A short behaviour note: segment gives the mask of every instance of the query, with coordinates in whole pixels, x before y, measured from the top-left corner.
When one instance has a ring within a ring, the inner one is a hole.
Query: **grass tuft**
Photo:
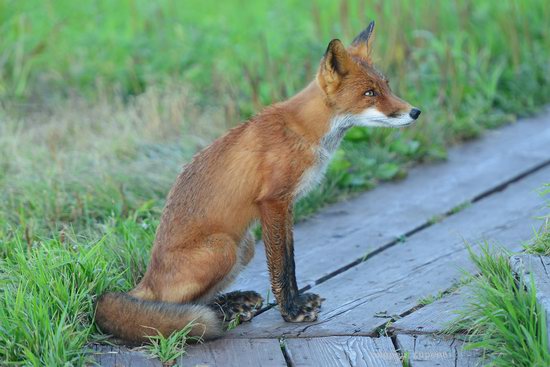
[[[550,256],[550,213],[545,215],[540,218],[543,222],[540,228],[534,232],[534,236],[532,240],[528,244],[524,246],[524,250],[528,253],[546,256]],[[550,194],[550,184],[545,184],[543,188],[540,191],[541,196],[545,196]],[[547,206],[550,210],[550,201],[548,201]]]
[[[229,331],[235,329],[240,323],[240,315],[238,314],[235,318],[228,322],[226,327],[226,331]]]
[[[472,202],[470,201],[466,201],[454,207],[449,211],[449,215],[453,215],[458,213],[468,208],[472,205]]]
[[[85,347],[88,342],[99,337],[93,322],[95,296],[108,290],[128,291],[134,284],[140,268],[147,262],[147,244],[151,243],[155,222],[146,218],[138,221],[111,218],[100,233],[83,241],[77,234],[68,231],[64,241],[57,238],[36,238],[29,244],[20,231],[3,236],[0,242],[0,251],[3,255],[0,261],[0,365],[23,364],[31,366],[84,365],[89,362]]]
[[[510,254],[503,250],[492,250],[486,242],[481,248],[481,252],[477,254],[469,247],[470,256],[477,268],[482,273],[480,277],[471,276],[471,288],[473,292],[465,308],[459,312],[459,318],[448,328],[450,333],[460,330],[466,330],[470,336],[467,348],[471,349],[480,348],[488,354],[488,366],[550,366],[550,353],[548,349],[548,343],[545,311],[536,300],[536,295],[532,279],[530,287],[526,287],[515,278],[509,263]]]
[[[150,343],[143,348],[151,357],[158,358],[166,367],[173,366],[176,362],[176,360],[185,354],[188,341],[201,342],[200,338],[188,336],[195,324],[191,322],[184,328],[173,333],[169,337],[165,337],[159,333],[157,336],[149,336],[148,338]]]
[[[534,232],[534,236],[530,243],[524,246],[525,252],[532,254],[534,254],[546,256],[550,256],[550,218],[546,218],[543,224],[539,230]]]
[[[436,294],[428,295],[421,298],[417,301],[418,305],[425,306],[430,304],[444,297],[447,293],[443,291],[440,291]]]
[[[410,352],[408,351],[404,352],[401,359],[403,367],[411,367],[410,356]]]

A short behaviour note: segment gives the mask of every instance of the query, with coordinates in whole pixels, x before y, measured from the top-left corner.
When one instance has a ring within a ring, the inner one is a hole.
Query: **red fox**
[[[107,293],[98,298],[95,319],[101,330],[129,343],[136,344],[147,342],[147,336],[161,334],[166,336],[192,323],[191,335],[208,340],[222,336],[223,322],[239,317],[241,321],[249,321],[261,306],[263,297],[252,291],[238,291],[219,295],[253,257],[255,244],[249,229],[256,219],[260,219],[272,289],[284,320],[291,322],[309,322],[317,319],[322,299],[316,294],[299,292],[296,281],[293,247],[293,203],[320,182],[331,158],[347,130],[354,126],[404,127],[413,124],[421,112],[393,94],[386,78],[373,67],[370,54],[374,21],[355,38],[347,50],[339,39],[330,42],[319,67],[315,80],[289,100],[272,105],[248,121],[234,128],[196,155],[180,174],[169,194],[156,235],[148,268],[141,282],[130,293]]]

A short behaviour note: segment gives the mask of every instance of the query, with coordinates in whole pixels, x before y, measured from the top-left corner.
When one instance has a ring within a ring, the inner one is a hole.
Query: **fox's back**
[[[303,171],[300,163],[309,161],[307,155],[299,152],[308,148],[295,141],[296,137],[286,129],[283,113],[278,109],[270,109],[257,116],[249,122],[237,126],[197,154],[190,163],[186,165],[178,177],[168,196],[158,233],[164,234],[164,238],[157,238],[157,242],[170,242],[167,236],[175,233],[189,233],[189,228],[202,228],[205,234],[220,232],[233,234],[237,238],[241,237],[252,221],[259,216],[257,201],[274,190],[288,190],[287,186],[293,184]]]

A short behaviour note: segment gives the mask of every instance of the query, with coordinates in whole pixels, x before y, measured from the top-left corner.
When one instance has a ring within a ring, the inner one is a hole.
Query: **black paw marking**
[[[305,293],[296,297],[292,302],[290,307],[286,311],[282,313],[284,319],[288,322],[309,322],[316,321],[318,317],[318,313],[321,306],[323,299],[319,295],[311,293]]]
[[[242,322],[251,320],[261,308],[263,303],[263,299],[257,292],[251,291],[236,291],[223,294],[216,298],[210,306],[220,313],[220,318],[226,322],[232,321],[238,318]]]

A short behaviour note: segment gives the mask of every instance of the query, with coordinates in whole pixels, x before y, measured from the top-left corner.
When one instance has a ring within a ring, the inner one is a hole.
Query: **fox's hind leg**
[[[261,308],[263,303],[263,299],[257,292],[251,291],[234,291],[228,293],[222,294],[216,297],[210,304],[211,308],[218,312],[220,318],[226,322],[232,321],[237,318],[241,321],[250,321]]]
[[[189,246],[180,248],[176,247],[157,252],[153,249],[152,259],[146,273],[138,286],[129,293],[134,297],[145,300],[169,302],[174,303],[197,303],[208,304],[235,276],[236,271],[239,267],[238,260],[237,245],[230,235],[222,233],[216,233],[208,236],[198,241],[193,247]]]
[[[251,320],[263,304],[263,298],[257,293],[253,291],[235,291],[219,295],[211,301],[210,306],[219,313],[220,318],[225,321],[231,321],[238,317],[240,321],[247,321]],[[255,241],[252,233],[247,233],[240,242],[239,247],[239,262],[241,268],[249,263],[253,257],[255,248]]]

